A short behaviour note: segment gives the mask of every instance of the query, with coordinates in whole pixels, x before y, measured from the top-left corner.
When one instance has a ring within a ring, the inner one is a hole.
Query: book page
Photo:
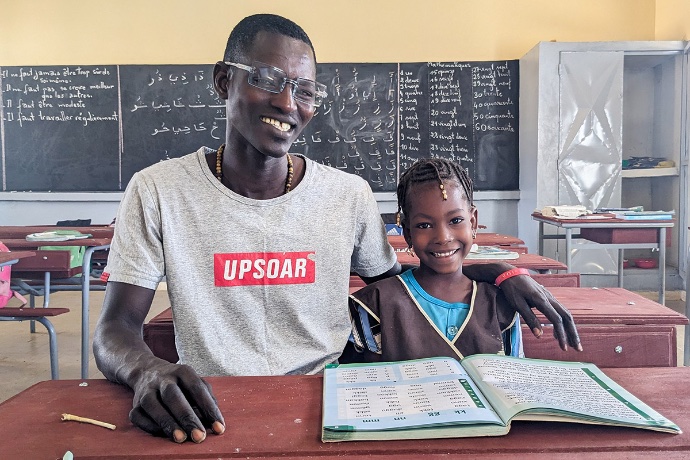
[[[429,426],[452,423],[502,423],[481,393],[469,379],[465,371],[452,358],[433,358],[426,360],[407,361],[399,363],[381,363],[362,365],[343,365],[326,369],[324,373],[324,417],[323,424],[327,429],[349,431],[391,429],[420,426]]]
[[[673,424],[609,378],[594,365],[586,363],[523,359],[491,355],[477,355],[464,359],[463,364],[480,388],[492,388],[484,392],[498,413],[511,418],[520,412],[527,410],[531,413],[578,416],[582,420],[604,420],[644,426],[674,426]],[[534,419],[543,419],[543,417],[528,417]]]

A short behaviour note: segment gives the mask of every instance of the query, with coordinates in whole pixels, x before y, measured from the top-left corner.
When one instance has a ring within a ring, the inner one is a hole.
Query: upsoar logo
[[[315,283],[315,270],[314,251],[311,252],[227,253],[214,255],[214,276],[215,286],[223,287],[236,286],[262,285],[303,284]]]

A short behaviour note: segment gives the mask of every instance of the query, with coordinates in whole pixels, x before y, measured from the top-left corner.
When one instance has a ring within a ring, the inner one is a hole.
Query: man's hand
[[[222,434],[225,428],[223,418],[209,384],[198,376],[190,366],[173,364],[161,361],[143,370],[133,387],[134,393],[133,407],[129,416],[133,424],[150,434],[169,437],[179,444],[189,438],[196,443],[202,442],[206,437],[206,428],[210,428],[215,434]]]
[[[541,337],[543,333],[542,327],[540,322],[532,310],[534,308],[543,313],[553,326],[554,336],[558,341],[561,349],[567,350],[569,346],[581,352],[582,348],[577,330],[570,312],[555,299],[551,293],[529,276],[522,275],[512,277],[505,280],[500,284],[500,288],[506,298],[525,321],[536,337]]]
[[[206,428],[211,428],[214,433],[221,434],[225,431],[225,422],[209,386],[190,366],[173,364],[154,356],[143,340],[141,333],[144,321],[153,300],[154,291],[138,286],[110,281],[107,285],[103,308],[94,333],[94,354],[98,367],[107,379],[130,387],[134,392],[133,408],[130,413],[130,419],[134,425],[151,434],[168,437],[179,443],[191,438],[195,442],[202,442],[206,436]]]

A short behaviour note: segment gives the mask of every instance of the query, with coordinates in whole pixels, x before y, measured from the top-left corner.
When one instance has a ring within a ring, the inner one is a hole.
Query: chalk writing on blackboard
[[[3,67],[0,71],[2,93],[3,151],[3,190],[47,190],[94,191],[115,190],[119,189],[119,122],[117,72],[117,66],[54,66],[50,67]],[[90,174],[79,174],[88,170]]]
[[[476,163],[474,170],[473,179],[478,189],[488,189],[511,190],[518,189],[519,184],[518,165],[518,119],[518,83],[517,66],[515,61],[488,63],[474,63],[472,71],[473,113],[473,127]]]

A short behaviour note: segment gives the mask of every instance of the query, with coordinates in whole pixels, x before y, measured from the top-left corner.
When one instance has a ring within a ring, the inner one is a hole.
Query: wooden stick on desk
[[[89,418],[82,417],[70,414],[63,413],[61,419],[63,421],[75,421],[94,425],[114,430],[116,429],[116,426],[112,424],[104,422]]]

